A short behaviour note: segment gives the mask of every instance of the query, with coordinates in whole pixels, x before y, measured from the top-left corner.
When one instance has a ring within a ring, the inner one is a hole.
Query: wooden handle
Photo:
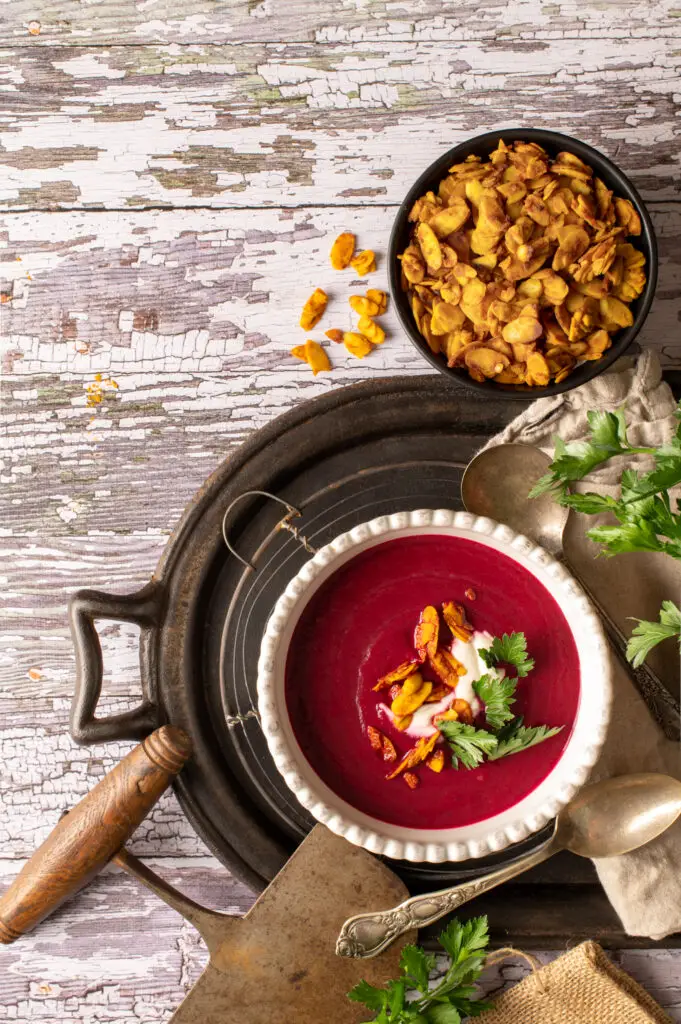
[[[92,879],[126,842],[183,766],[192,752],[189,737],[180,729],[165,725],[153,733],[121,761],[86,797],[61,819],[47,839],[31,858],[0,900],[0,942],[9,944],[31,929]]]

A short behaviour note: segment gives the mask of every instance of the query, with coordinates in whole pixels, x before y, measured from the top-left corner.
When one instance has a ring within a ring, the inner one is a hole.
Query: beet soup
[[[476,823],[512,807],[536,788],[557,763],[569,739],[579,704],[580,677],[578,652],[565,616],[546,588],[517,562],[482,543],[444,535],[425,535],[382,542],[351,558],[313,594],[293,632],[286,665],[286,703],[297,742],[315,772],[337,795],[362,812],[384,822],[404,828],[447,829]],[[529,651],[537,664],[528,678],[520,679],[513,711],[524,716],[526,725],[564,726],[563,732],[532,748],[473,769],[447,767],[440,775],[423,769],[418,788],[411,791],[400,777],[387,782],[390,765],[384,765],[367,740],[367,727],[372,725],[391,737],[401,759],[414,741],[386,723],[377,706],[380,695],[372,689],[379,677],[413,656],[413,630],[423,606],[451,600],[464,601],[474,629],[496,634],[524,631]],[[473,589],[475,602],[463,596]]]

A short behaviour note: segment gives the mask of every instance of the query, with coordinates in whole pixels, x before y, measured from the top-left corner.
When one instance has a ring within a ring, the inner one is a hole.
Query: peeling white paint
[[[331,239],[342,230],[355,230],[360,245],[380,253],[373,286],[385,285],[384,251],[397,204],[428,161],[479,130],[524,122],[572,131],[611,154],[644,186],[662,246],[659,292],[641,340],[658,348],[666,365],[681,365],[678,325],[681,284],[678,122],[681,21],[671,0],[620,4],[461,1],[444,11],[440,0],[337,0],[215,4],[213,0],[186,0],[178,14],[163,0],[56,0],[51,5],[17,0],[6,7],[0,62],[0,92],[9,97],[0,118],[1,287],[12,299],[0,307],[0,350],[9,367],[2,413],[4,512],[0,538],[3,625],[0,634],[0,887],[7,883],[56,821],[132,744],[77,749],[66,734],[75,660],[66,615],[68,595],[83,584],[120,594],[146,583],[182,510],[202,481],[244,437],[299,401],[374,375],[429,371],[388,310],[386,344],[361,363],[336,344],[328,346],[334,372],[315,378],[287,352],[305,336],[297,325],[299,309],[313,287],[324,286],[332,298],[315,336],[356,322],[346,297],[359,289],[351,274],[333,274],[327,262]],[[205,965],[206,953],[193,931],[154,897],[112,868],[38,931],[4,952],[0,1018],[51,1024],[79,1021],[137,1024],[166,1020]],[[187,892],[208,904],[243,913],[253,899],[206,851],[170,794],[166,794],[132,839],[131,848]],[[138,629],[130,624],[99,623],[106,674],[103,699],[108,712],[128,710],[139,698]],[[681,1022],[678,951],[624,951],[615,957]],[[85,389],[98,372],[120,383],[95,409],[87,407]],[[516,980],[524,973],[509,963],[486,978],[487,991]],[[40,20],[40,35],[28,37],[27,24]],[[154,203],[172,207],[166,211],[134,210]],[[78,209],[99,203],[111,213]],[[54,42],[78,44],[65,53]]]
[[[575,48],[558,39],[533,44],[510,40],[480,41],[338,45],[333,46],[264,44],[124,47],[87,51],[40,67],[21,48],[5,52],[44,103],[8,110],[0,158],[0,203],[10,209],[46,205],[65,209],[97,204],[116,209],[153,204],[230,207],[361,201],[365,204],[398,203],[425,165],[450,147],[482,130],[514,125],[521,121],[578,135],[616,157],[634,178],[643,180],[648,194],[660,199],[678,196],[676,174],[668,162],[678,117],[681,50],[662,46],[657,38],[639,39],[629,45],[620,38],[585,39]],[[52,70],[55,88],[41,93],[40,84]],[[631,111],[654,110],[644,121]]]
[[[154,0],[140,0],[122,5],[114,0],[88,0],[77,5],[81,17],[76,17],[70,0],[62,0],[57,8],[51,6],[42,19],[41,41],[54,42],[55,38],[72,42],[167,41],[191,42],[209,37],[214,42],[264,39],[360,42],[399,39],[410,41],[422,39],[457,41],[498,36],[510,40],[612,38],[626,34],[626,38],[678,38],[679,32],[673,0],[649,0],[644,6],[631,0],[618,4],[563,0],[553,3],[540,3],[536,0],[517,0],[512,4],[479,4],[474,0],[457,0],[455,7],[438,0],[420,0],[416,3],[387,0],[317,0],[287,0],[283,5],[267,0],[232,0],[227,11],[212,0],[185,0],[180,18],[173,6]],[[32,0],[13,0],[11,17],[6,18],[6,38],[23,38],[41,5]]]
[[[97,78],[95,79],[108,78],[113,79],[125,77],[125,71],[113,69],[102,62],[92,53],[85,53],[81,56],[71,58],[65,61],[54,61],[54,67],[68,75],[74,78],[80,79]]]

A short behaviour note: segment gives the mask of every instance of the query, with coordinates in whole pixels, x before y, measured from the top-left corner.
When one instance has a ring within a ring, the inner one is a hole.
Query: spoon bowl
[[[553,842],[579,856],[596,859],[622,855],[649,843],[669,828],[681,813],[681,782],[669,776],[655,773],[641,773],[612,778],[587,786],[558,814]]]
[[[529,490],[547,471],[551,462],[551,458],[535,446],[513,443],[508,443],[489,448],[479,453],[466,467],[461,486],[462,500],[467,511],[505,523],[517,532],[529,537],[556,557],[562,557],[563,533],[570,510],[557,504],[550,494],[544,494],[533,500],[528,499]]]

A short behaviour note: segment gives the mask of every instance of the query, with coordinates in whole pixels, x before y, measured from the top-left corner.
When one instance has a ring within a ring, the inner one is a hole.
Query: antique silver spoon
[[[548,470],[551,458],[536,447],[522,444],[503,444],[482,451],[470,462],[463,476],[461,490],[463,503],[468,512],[496,520],[527,536],[559,560],[564,561],[563,533],[571,510],[560,505],[547,493],[535,499],[527,498],[531,487]],[[681,711],[678,703],[653,670],[645,664],[633,669],[626,657],[627,638],[581,576],[569,565],[570,570],[598,610],[609,638],[619,657],[656,720],[670,739],[679,740]]]
[[[681,782],[662,774],[642,773],[615,777],[585,787],[557,816],[553,835],[545,844],[514,862],[486,875],[437,892],[415,896],[390,910],[353,916],[344,923],[338,938],[335,952],[342,957],[369,958],[378,955],[400,935],[414,928],[425,927],[475,897],[543,862],[562,849],[590,859],[618,856],[645,845],[668,829],[681,813]]]

